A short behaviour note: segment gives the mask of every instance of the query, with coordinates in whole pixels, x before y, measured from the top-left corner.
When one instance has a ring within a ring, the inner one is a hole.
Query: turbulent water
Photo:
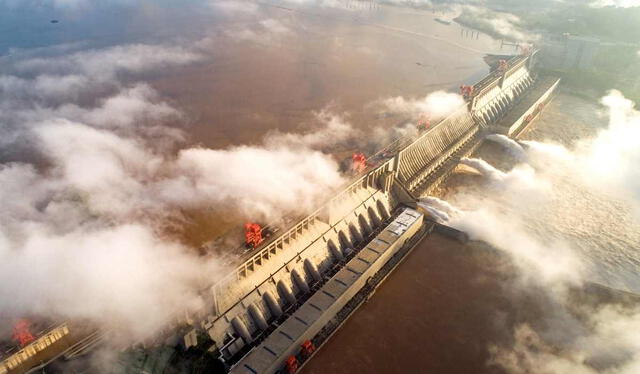
[[[444,197],[459,208],[466,210],[490,209],[497,220],[486,225],[515,225],[549,250],[539,255],[549,257],[545,260],[553,263],[554,247],[569,247],[584,266],[577,270],[586,280],[595,281],[613,287],[640,293],[640,216],[622,190],[619,195],[608,190],[609,184],[598,181],[599,175],[584,174],[580,169],[579,160],[574,160],[574,150],[581,147],[606,127],[608,118],[601,107],[570,96],[560,95],[546,110],[534,125],[534,129],[525,136],[524,149],[534,160],[523,161],[522,148],[519,144],[497,139],[485,145],[477,155],[482,159],[468,159],[463,162],[483,173],[484,181],[465,181]],[[495,169],[491,164],[498,165],[500,170]],[[613,167],[605,163],[602,168]]]
[[[640,218],[628,202],[615,196],[599,192],[568,176],[549,174],[555,191],[547,212],[543,212],[538,219],[530,219],[531,229],[540,234],[563,239],[575,247],[588,262],[593,265],[591,275],[596,281],[640,293]],[[606,124],[607,118],[602,112],[602,108],[592,105],[579,99],[566,96],[559,96],[537,122],[534,131],[524,138],[534,140],[559,142],[570,147],[597,134]]]

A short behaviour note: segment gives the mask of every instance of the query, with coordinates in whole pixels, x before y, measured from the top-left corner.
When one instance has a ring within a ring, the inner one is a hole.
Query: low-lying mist
[[[490,139],[498,142],[512,155],[515,166],[509,171],[500,171],[482,159],[465,159],[462,163],[477,170],[482,175],[483,183],[462,186],[447,197],[446,202],[433,197],[424,198],[420,204],[438,220],[468,233],[472,239],[483,240],[509,255],[519,271],[518,279],[512,286],[515,292],[532,288],[542,289],[552,304],[542,317],[543,324],[521,324],[513,332],[513,345],[497,345],[489,347],[492,357],[490,364],[498,366],[511,373],[597,373],[636,373],[640,365],[638,326],[640,319],[640,305],[603,304],[591,305],[576,303],[570,290],[583,288],[587,282],[596,282],[637,293],[640,289],[640,278],[637,271],[640,261],[637,249],[640,242],[640,219],[638,207],[637,163],[640,152],[640,113],[633,108],[633,103],[614,91],[602,100],[610,120],[607,128],[600,131],[592,138],[581,140],[572,150],[557,144],[528,141],[519,144],[497,136]]]
[[[389,139],[417,132],[411,123],[399,129],[376,129],[377,138],[369,140],[347,122],[348,114],[339,115],[328,109],[317,112],[312,123],[305,123],[301,133],[268,131],[254,143],[217,149],[204,148],[180,125],[189,122],[189,117],[144,81],[146,77],[202,61],[210,39],[185,47],[139,44],[93,49],[70,46],[36,53],[19,52],[3,67],[0,77],[0,199],[3,203],[0,220],[0,321],[10,327],[18,318],[85,321],[110,332],[114,343],[125,344],[147,339],[184,317],[184,311],[198,311],[207,306],[207,288],[231,268],[214,255],[195,250],[174,234],[191,221],[186,211],[206,211],[237,218],[239,228],[244,219],[268,223],[307,214],[351,177],[342,174],[334,150],[349,151],[354,147],[381,146]],[[429,111],[436,119],[447,115],[460,100],[458,95],[439,93],[419,100],[393,99],[410,120],[414,114]],[[9,339],[10,328],[0,329],[1,339]]]
[[[136,75],[193,62],[199,55],[159,45],[134,45],[80,52],[62,57],[27,57],[0,78],[3,162],[0,166],[0,200],[4,203],[0,216],[0,314],[3,324],[10,325],[18,318],[81,319],[112,332],[129,343],[151,336],[188,310],[202,308],[207,300],[200,294],[225,271],[214,257],[199,255],[167,232],[173,226],[185,223],[184,210],[196,209],[231,211],[238,217],[266,221],[275,220],[286,214],[305,214],[345,181],[336,161],[321,149],[331,141],[347,136],[351,128],[336,115],[321,114],[314,128],[304,134],[270,134],[257,144],[216,149],[200,148],[181,128],[168,125],[185,120],[185,115],[164,100],[151,87],[135,79]]]

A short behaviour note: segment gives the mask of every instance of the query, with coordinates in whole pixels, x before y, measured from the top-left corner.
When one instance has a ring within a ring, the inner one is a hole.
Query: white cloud
[[[609,6],[625,8],[634,7],[640,7],[640,0],[595,0],[590,5],[594,7],[605,7]]]
[[[85,50],[58,57],[33,58],[22,61],[17,67],[20,72],[27,73],[36,73],[40,75],[55,75],[62,76],[70,74],[81,74],[93,79],[111,79],[120,72],[142,73],[177,65],[182,65],[194,62],[202,58],[199,54],[187,48],[176,46],[153,45],[143,44],[130,44],[128,45],[120,45],[102,49]]]
[[[213,7],[213,8],[229,14],[240,13],[252,14],[258,12],[258,6],[256,3],[246,0],[213,0],[208,3]]]
[[[264,28],[270,32],[275,33],[285,33],[291,31],[279,21],[275,19],[271,18],[260,21],[260,23]]]
[[[247,25],[239,25],[230,27],[225,30],[225,34],[232,38],[239,40],[249,41],[267,44],[271,43],[277,40],[276,38],[281,37],[291,32],[291,30],[280,21],[272,18],[268,18],[260,21],[255,24],[253,22]]]
[[[388,112],[407,114],[412,116],[416,119],[424,114],[432,120],[437,120],[442,119],[466,104],[463,97],[457,94],[440,91],[436,91],[422,98],[408,99],[400,96],[381,100],[380,103]]]
[[[460,16],[455,20],[468,26],[494,35],[498,37],[514,40],[523,41],[535,40],[539,37],[524,30],[521,19],[517,16],[513,14],[493,11],[484,7],[469,5],[462,6],[462,11]]]
[[[37,315],[59,318],[84,318],[131,341],[152,335],[186,309],[203,307],[208,300],[197,292],[213,282],[220,273],[218,260],[201,256],[166,233],[166,227],[182,220],[184,209],[229,208],[254,220],[276,220],[286,214],[300,215],[315,207],[334,186],[343,183],[336,161],[319,150],[336,137],[347,138],[352,128],[335,115],[319,114],[320,125],[304,135],[273,134],[262,144],[221,149],[189,147],[181,130],[165,124],[182,118],[180,112],[162,100],[152,88],[135,80],[136,74],[197,61],[199,54],[179,47],[132,45],[85,51],[54,57],[28,57],[7,70],[17,73],[0,76],[0,89],[4,94],[0,103],[3,150],[14,162],[0,164],[0,259],[0,313],[6,319]],[[282,31],[276,22],[268,22],[260,26]],[[121,82],[119,73],[127,73],[128,85]],[[85,100],[83,92],[92,92],[92,100]],[[35,154],[37,165],[29,163]]]
[[[355,137],[360,136],[359,132],[354,129],[343,117],[326,109],[315,114],[317,120],[321,126],[314,131],[304,134],[282,133],[278,131],[269,131],[265,137],[265,142],[272,148],[286,147],[289,148],[307,148],[323,150],[332,147],[343,144],[348,141],[353,141]]]
[[[137,224],[126,224],[107,227],[80,226],[70,232],[62,233],[50,232],[46,225],[31,223],[22,243],[8,242],[0,247],[2,262],[0,297],[7,302],[1,304],[4,315],[19,316],[39,315],[56,318],[88,319],[104,328],[112,328],[118,339],[129,341],[145,338],[177,319],[176,313],[202,307],[204,301],[196,290],[209,283],[218,270],[214,263],[195,257],[179,245],[158,237],[149,227]],[[211,278],[202,280],[204,274],[208,274]]]

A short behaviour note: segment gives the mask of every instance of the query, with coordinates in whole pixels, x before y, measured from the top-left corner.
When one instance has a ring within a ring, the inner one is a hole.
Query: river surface
[[[392,96],[421,97],[438,89],[455,90],[462,83],[473,83],[487,73],[488,69],[482,58],[486,52],[515,53],[514,47],[506,46],[486,35],[468,30],[457,24],[445,25],[434,20],[437,14],[424,10],[379,5],[374,3],[354,1],[338,1],[329,5],[313,6],[300,2],[191,1],[178,4],[166,1],[131,4],[117,2],[86,6],[53,7],[41,4],[35,8],[5,5],[6,9],[0,12],[0,57],[0,67],[22,53],[47,54],[58,48],[95,49],[134,43],[175,45],[187,48],[197,45],[206,57],[193,64],[142,77],[187,116],[176,125],[187,128],[192,142],[217,147],[255,142],[268,130],[303,131],[316,112],[328,107],[334,112],[347,115],[354,125],[364,128],[384,123],[368,105],[375,100]]]
[[[125,2],[88,3],[84,1],[47,3],[35,2],[10,2],[0,6],[0,73],[13,74],[17,68],[11,66],[25,56],[56,56],[90,50],[101,50],[119,45],[142,44],[178,47],[197,52],[202,58],[191,63],[138,74],[120,74],[117,78],[123,86],[144,83],[156,90],[160,98],[183,114],[173,124],[185,131],[187,145],[199,145],[216,148],[259,143],[267,132],[275,130],[298,133],[307,131],[317,123],[316,114],[324,110],[341,116],[366,137],[371,129],[394,127],[407,119],[384,113],[374,103],[389,97],[421,98],[436,90],[457,91],[460,84],[470,84],[482,78],[489,70],[482,58],[485,53],[517,53],[513,46],[503,46],[500,41],[453,23],[448,25],[435,21],[436,17],[451,19],[454,14],[442,14],[422,9],[397,7],[362,1],[341,1],[316,3],[271,1],[260,2],[227,0],[221,1],[189,0],[179,4],[168,1],[131,3]],[[223,219],[207,212],[199,212],[191,220],[193,224],[177,228],[181,240],[195,247],[233,229],[232,237],[241,237],[238,221],[244,221],[230,212]],[[344,149],[342,155],[350,155],[354,149]],[[80,101],[93,99],[86,94]]]

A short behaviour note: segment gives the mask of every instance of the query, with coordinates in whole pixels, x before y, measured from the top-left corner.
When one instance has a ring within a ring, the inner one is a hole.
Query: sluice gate
[[[550,77],[537,78],[531,71],[535,53],[528,56],[517,56],[507,61],[502,70],[494,71],[475,85],[472,94],[467,95],[465,104],[413,140],[403,141],[401,147],[386,155],[377,166],[359,175],[324,205],[279,234],[276,238],[246,255],[233,271],[204,292],[208,307],[195,315],[189,315],[177,323],[184,348],[206,344],[206,350],[214,355],[229,372],[251,374],[274,373],[283,369],[301,348],[301,343],[308,349],[326,327],[347,316],[344,311],[354,297],[372,287],[371,280],[386,277],[380,273],[405,253],[425,217],[414,209],[416,197],[429,191],[446,179],[461,158],[474,151],[487,133],[500,132],[515,136],[523,130],[542,107],[557,85],[558,79]]]

